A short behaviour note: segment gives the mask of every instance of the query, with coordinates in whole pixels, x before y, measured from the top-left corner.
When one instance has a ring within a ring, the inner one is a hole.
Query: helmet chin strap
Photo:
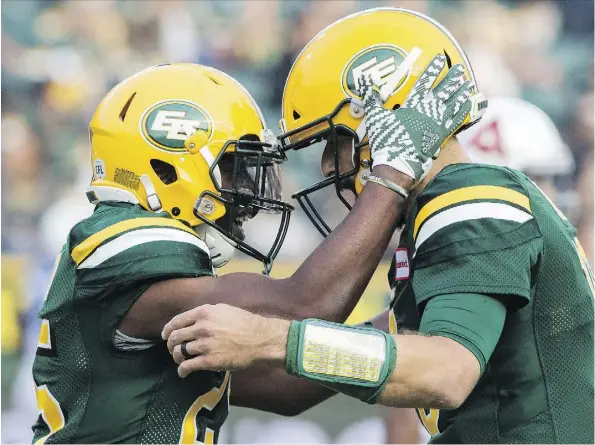
[[[105,201],[127,202],[135,204],[139,203],[138,199],[128,190],[105,186],[90,186],[87,191],[87,197],[90,203],[94,204]],[[151,211],[155,212],[162,209],[162,204],[148,175],[144,174],[139,179],[145,190],[147,197],[147,203]]]
[[[209,249],[212,263],[216,269],[225,265],[233,258],[235,250],[235,246],[233,242],[212,227],[205,224],[201,224],[194,228],[195,232],[205,241]]]
[[[149,207],[151,211],[156,211],[161,210],[162,204],[150,179],[148,175],[144,174],[139,177],[141,183],[145,189],[147,197],[147,202]]]

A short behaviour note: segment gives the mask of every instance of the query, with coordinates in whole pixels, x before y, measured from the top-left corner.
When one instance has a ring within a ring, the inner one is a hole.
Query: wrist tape
[[[307,379],[370,404],[375,403],[391,376],[396,364],[396,343],[391,335],[373,328],[350,326],[313,319],[308,319],[303,321],[293,321],[290,327],[287,344],[286,361],[286,369],[289,374]]]

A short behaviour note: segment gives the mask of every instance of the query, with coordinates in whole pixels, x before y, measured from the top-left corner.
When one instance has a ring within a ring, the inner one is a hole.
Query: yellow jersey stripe
[[[486,218],[513,221],[522,224],[534,218],[530,213],[505,203],[487,202],[472,202],[456,206],[431,216],[421,228],[415,241],[415,252],[419,251],[419,247],[433,235],[440,230],[452,224],[464,221],[476,220]]]
[[[130,230],[150,226],[171,227],[185,231],[197,237],[196,233],[191,229],[178,220],[172,219],[153,217],[147,217],[145,218],[139,218],[129,219],[112,225],[90,236],[72,250],[71,256],[77,266],[101,244],[106,240],[114,236]]]
[[[122,252],[134,247],[151,242],[164,241],[170,243],[180,243],[191,244],[204,251],[206,255],[210,255],[208,247],[204,241],[196,236],[175,228],[159,227],[153,227],[151,228],[143,228],[129,231],[113,239],[102,244],[89,255],[79,264],[77,265],[77,269],[87,269],[96,267],[113,257],[117,256]]]
[[[521,193],[505,187],[497,186],[481,185],[483,186],[474,186],[466,187],[450,191],[435,198],[426,204],[420,211],[415,218],[413,235],[415,240],[419,231],[420,227],[431,215],[448,206],[473,200],[484,199],[497,200],[509,202],[521,207],[531,213],[529,198]]]

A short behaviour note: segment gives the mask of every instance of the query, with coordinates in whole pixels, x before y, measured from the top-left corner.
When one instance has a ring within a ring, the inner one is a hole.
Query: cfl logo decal
[[[213,133],[213,125],[212,120],[206,111],[196,104],[188,101],[174,100],[161,102],[153,105],[144,113],[140,123],[140,129],[146,141],[157,148],[171,152],[182,152],[186,151],[184,144],[185,140],[197,131],[205,131],[209,140]]]
[[[358,79],[364,73],[369,75],[377,86],[381,87],[386,84],[390,77],[394,74],[405,59],[407,55],[404,50],[396,46],[387,44],[380,44],[365,49],[353,56],[345,67],[342,74],[342,85],[344,92],[349,96],[359,98],[358,90],[359,86]],[[408,68],[404,74],[394,87],[393,92],[397,91],[405,82],[410,72]]]

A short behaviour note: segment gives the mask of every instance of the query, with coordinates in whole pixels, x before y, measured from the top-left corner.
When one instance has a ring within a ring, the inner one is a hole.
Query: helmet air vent
[[[124,122],[126,115],[131,104],[134,98],[137,93],[135,92],[134,92],[127,101],[121,111],[119,115],[120,120],[123,122]]]
[[[168,163],[158,159],[151,159],[150,163],[155,173],[164,184],[167,185],[174,183],[178,179],[176,171],[174,166]]]
[[[444,56],[445,54],[448,69],[450,69],[452,66],[452,62],[450,57],[446,51],[447,50],[443,50]]]
[[[219,86],[221,85],[221,83],[215,79],[215,78],[208,75],[205,76],[207,77],[214,83]]]

